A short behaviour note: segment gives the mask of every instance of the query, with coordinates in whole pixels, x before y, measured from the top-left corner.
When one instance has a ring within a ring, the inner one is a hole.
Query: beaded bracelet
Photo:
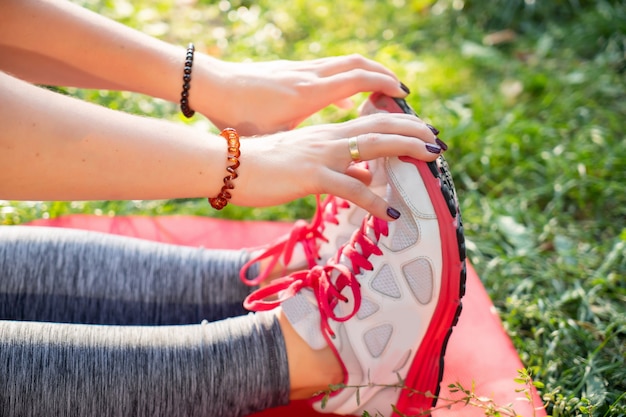
[[[195,111],[189,107],[189,94],[193,61],[195,48],[193,43],[189,43],[186,54],[183,78],[183,83],[180,102],[180,107],[182,112],[185,117],[190,118],[195,114]]]
[[[241,165],[238,159],[240,155],[240,146],[239,137],[235,129],[231,128],[227,128],[221,131],[220,135],[227,140],[228,153],[227,160],[232,164],[225,169],[228,171],[229,175],[225,176],[223,180],[224,183],[218,196],[213,198],[208,198],[209,202],[214,209],[219,210],[223,209],[228,204],[228,200],[232,197],[228,190],[234,189],[234,185],[232,181],[238,177],[237,168]]]

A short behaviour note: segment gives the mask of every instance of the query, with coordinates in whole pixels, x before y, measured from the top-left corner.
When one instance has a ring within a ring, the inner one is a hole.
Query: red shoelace
[[[328,322],[329,319],[341,322],[348,320],[358,312],[361,302],[360,285],[356,277],[362,270],[373,270],[372,263],[367,259],[372,255],[381,255],[382,251],[377,245],[380,235],[388,235],[388,223],[372,216],[368,216],[363,222],[361,226],[353,235],[349,243],[340,248],[336,256],[328,261],[326,265],[315,265],[309,270],[297,271],[285,277],[273,280],[269,285],[254,292],[248,296],[244,302],[244,307],[253,311],[266,311],[277,307],[285,300],[293,296],[303,289],[308,287],[313,292],[320,312],[322,328],[333,338],[334,334]],[[343,316],[336,316],[335,307],[339,301],[348,302],[349,298],[342,293],[347,286],[352,293],[353,303],[352,311]]]
[[[319,194],[316,198],[317,206],[316,211],[310,223],[299,219],[294,225],[289,234],[285,236],[246,263],[240,270],[240,278],[246,284],[252,286],[261,284],[268,276],[278,262],[282,260],[282,265],[286,266],[290,263],[295,247],[299,242],[302,246],[308,264],[308,268],[312,268],[316,265],[320,257],[319,253],[320,241],[328,242],[323,233],[326,223],[338,224],[337,216],[340,210],[350,207],[350,203],[340,198],[328,195],[321,203]],[[256,278],[250,279],[246,277],[248,269],[255,263],[269,258],[269,263]]]

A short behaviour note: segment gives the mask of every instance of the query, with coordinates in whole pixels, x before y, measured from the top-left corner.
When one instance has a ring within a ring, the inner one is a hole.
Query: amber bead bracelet
[[[228,200],[232,197],[229,191],[235,188],[233,182],[238,176],[237,169],[240,165],[239,159],[240,155],[240,144],[239,137],[235,129],[231,128],[227,128],[221,131],[220,135],[226,139],[228,152],[227,160],[231,163],[226,169],[229,174],[222,179],[224,183],[218,196],[213,198],[208,198],[209,202],[214,209],[219,210],[223,209],[228,204]]]
[[[189,43],[187,49],[184,67],[182,93],[181,91],[180,107],[181,111],[185,117],[190,118],[195,114],[194,110],[190,108],[189,103],[189,92],[191,85],[191,76],[194,56],[195,48],[193,43]]]

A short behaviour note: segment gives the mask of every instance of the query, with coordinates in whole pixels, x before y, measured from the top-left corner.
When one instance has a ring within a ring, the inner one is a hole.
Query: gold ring
[[[351,158],[354,162],[359,162],[361,161],[361,157],[358,146],[358,141],[357,137],[350,137],[348,141],[350,154]]]

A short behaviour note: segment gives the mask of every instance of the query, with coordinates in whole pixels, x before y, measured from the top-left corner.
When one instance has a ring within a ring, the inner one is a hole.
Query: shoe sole
[[[446,160],[441,155],[436,161],[426,162],[407,157],[398,158],[414,165],[422,178],[437,214],[437,219],[440,232],[443,262],[441,288],[438,301],[428,329],[416,354],[404,382],[409,389],[402,390],[396,404],[396,409],[403,415],[419,415],[436,406],[444,371],[444,356],[453,328],[457,323],[462,309],[461,299],[465,293],[466,277],[466,254],[464,234],[461,216],[455,189]],[[371,106],[369,112],[380,112],[418,114],[402,99],[393,98],[374,92],[365,106]]]

